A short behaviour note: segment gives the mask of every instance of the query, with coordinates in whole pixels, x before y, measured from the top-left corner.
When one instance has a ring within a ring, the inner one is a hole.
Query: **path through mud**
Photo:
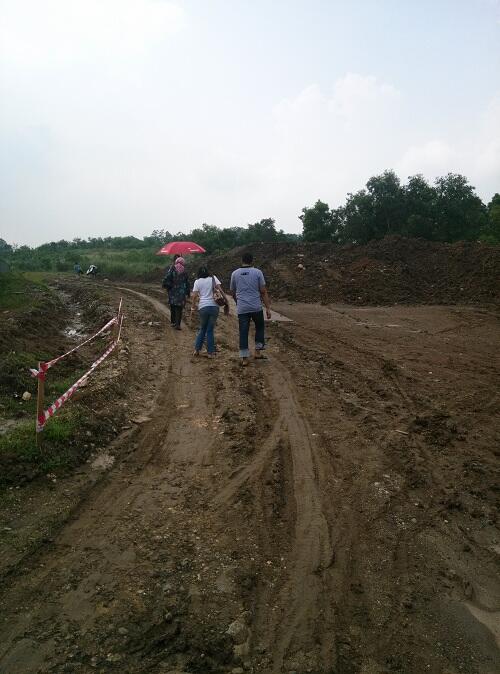
[[[107,471],[86,490],[52,540],[8,570],[3,582],[0,634],[0,671],[4,674],[44,672],[217,673],[312,674],[494,674],[500,667],[496,633],[500,613],[499,552],[496,506],[498,475],[498,318],[492,311],[475,308],[398,307],[370,308],[284,304],[275,308],[293,322],[268,325],[268,359],[241,370],[237,361],[235,318],[219,318],[217,360],[192,357],[193,328],[177,332],[167,326],[165,302],[152,288],[136,286],[126,294],[125,338],[130,354],[127,405],[128,422],[106,451],[113,458]]]

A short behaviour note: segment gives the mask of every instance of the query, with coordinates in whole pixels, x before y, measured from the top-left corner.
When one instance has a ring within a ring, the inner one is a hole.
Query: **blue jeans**
[[[255,312],[238,314],[239,328],[239,341],[240,357],[250,357],[250,352],[248,346],[249,330],[251,321],[253,321],[255,325],[255,348],[257,351],[265,348],[265,326],[263,310],[259,310],[261,311]]]
[[[215,346],[214,329],[219,313],[219,306],[209,306],[199,309],[200,326],[195,341],[195,351],[201,351],[206,336],[207,342],[207,350],[209,354],[215,353]]]

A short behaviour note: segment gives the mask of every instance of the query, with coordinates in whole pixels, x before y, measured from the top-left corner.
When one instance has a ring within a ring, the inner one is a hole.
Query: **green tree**
[[[197,243],[207,250],[207,252],[211,253],[219,249],[219,240],[220,230],[215,226],[204,223],[201,227],[193,229],[188,235],[184,235],[184,238],[191,240]]]
[[[0,254],[6,254],[12,252],[12,246],[9,245],[4,239],[0,238]]]
[[[243,227],[239,227],[235,226],[235,227],[224,228],[219,231],[218,244],[220,250],[227,250],[245,244],[245,237],[247,230]]]
[[[475,188],[469,184],[467,178],[459,174],[450,173],[443,177],[437,178],[435,182],[436,190],[436,225],[434,237],[436,240],[452,242],[462,240],[477,240],[487,224],[488,214],[486,207],[481,200],[475,193]]]
[[[373,177],[369,179],[366,185],[367,193],[371,199],[371,227],[373,230],[373,238],[379,238],[392,233],[401,232],[402,226],[406,218],[404,193],[401,187],[400,180],[393,170],[388,170],[381,174]]]
[[[488,216],[488,221],[483,230],[483,234],[482,239],[489,242],[496,243],[500,242],[500,194],[496,193],[487,206]]]
[[[418,174],[417,175],[409,177],[407,185],[403,187],[406,215],[406,221],[403,225],[402,232],[405,236],[433,239],[436,225],[436,210],[437,192],[435,188],[429,184],[422,175]]]
[[[354,194],[348,194],[346,203],[343,209],[343,219],[342,242],[362,244],[366,243],[377,236],[373,206],[373,197],[365,190],[361,190]]]
[[[334,224],[331,211],[327,203],[318,200],[313,207],[306,207],[302,209],[302,213],[299,217],[303,225],[303,237],[304,241],[331,241],[334,237],[335,233]]]
[[[276,229],[275,224],[275,220],[271,218],[267,218],[253,224],[248,225],[247,230],[247,236],[248,242],[271,242],[275,241],[279,238],[279,234]]]

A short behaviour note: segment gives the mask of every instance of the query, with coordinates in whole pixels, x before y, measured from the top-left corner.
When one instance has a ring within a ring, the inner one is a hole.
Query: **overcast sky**
[[[0,237],[11,243],[32,244],[63,238],[133,234],[141,237],[158,228],[184,232],[204,222],[222,226],[242,225],[272,216],[285,231],[301,231],[300,210],[320,198],[337,207],[349,192],[362,188],[371,175],[393,167],[403,180],[418,172],[431,179],[451,171],[465,174],[486,202],[500,186],[500,2],[494,0],[164,0],[0,0]]]

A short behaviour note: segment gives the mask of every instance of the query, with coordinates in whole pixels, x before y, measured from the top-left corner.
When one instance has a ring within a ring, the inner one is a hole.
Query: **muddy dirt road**
[[[162,295],[151,287],[137,286],[126,295],[129,384],[125,398],[116,401],[130,420],[104,452],[111,459],[97,478],[87,466],[85,476],[68,477],[57,489],[78,492],[77,480],[88,482],[56,533],[32,554],[10,562],[4,570],[0,624],[0,673],[9,674],[43,672],[217,673],[302,674],[492,674],[499,671],[500,543],[497,520],[499,436],[498,357],[499,318],[492,310],[469,307],[359,307],[278,304],[275,308],[294,322],[269,325],[268,359],[242,371],[236,359],[234,318],[220,318],[218,326],[218,359],[192,358],[193,330],[170,331]],[[43,492],[31,507],[31,521],[45,507]],[[20,530],[30,518],[25,511],[8,526]]]

